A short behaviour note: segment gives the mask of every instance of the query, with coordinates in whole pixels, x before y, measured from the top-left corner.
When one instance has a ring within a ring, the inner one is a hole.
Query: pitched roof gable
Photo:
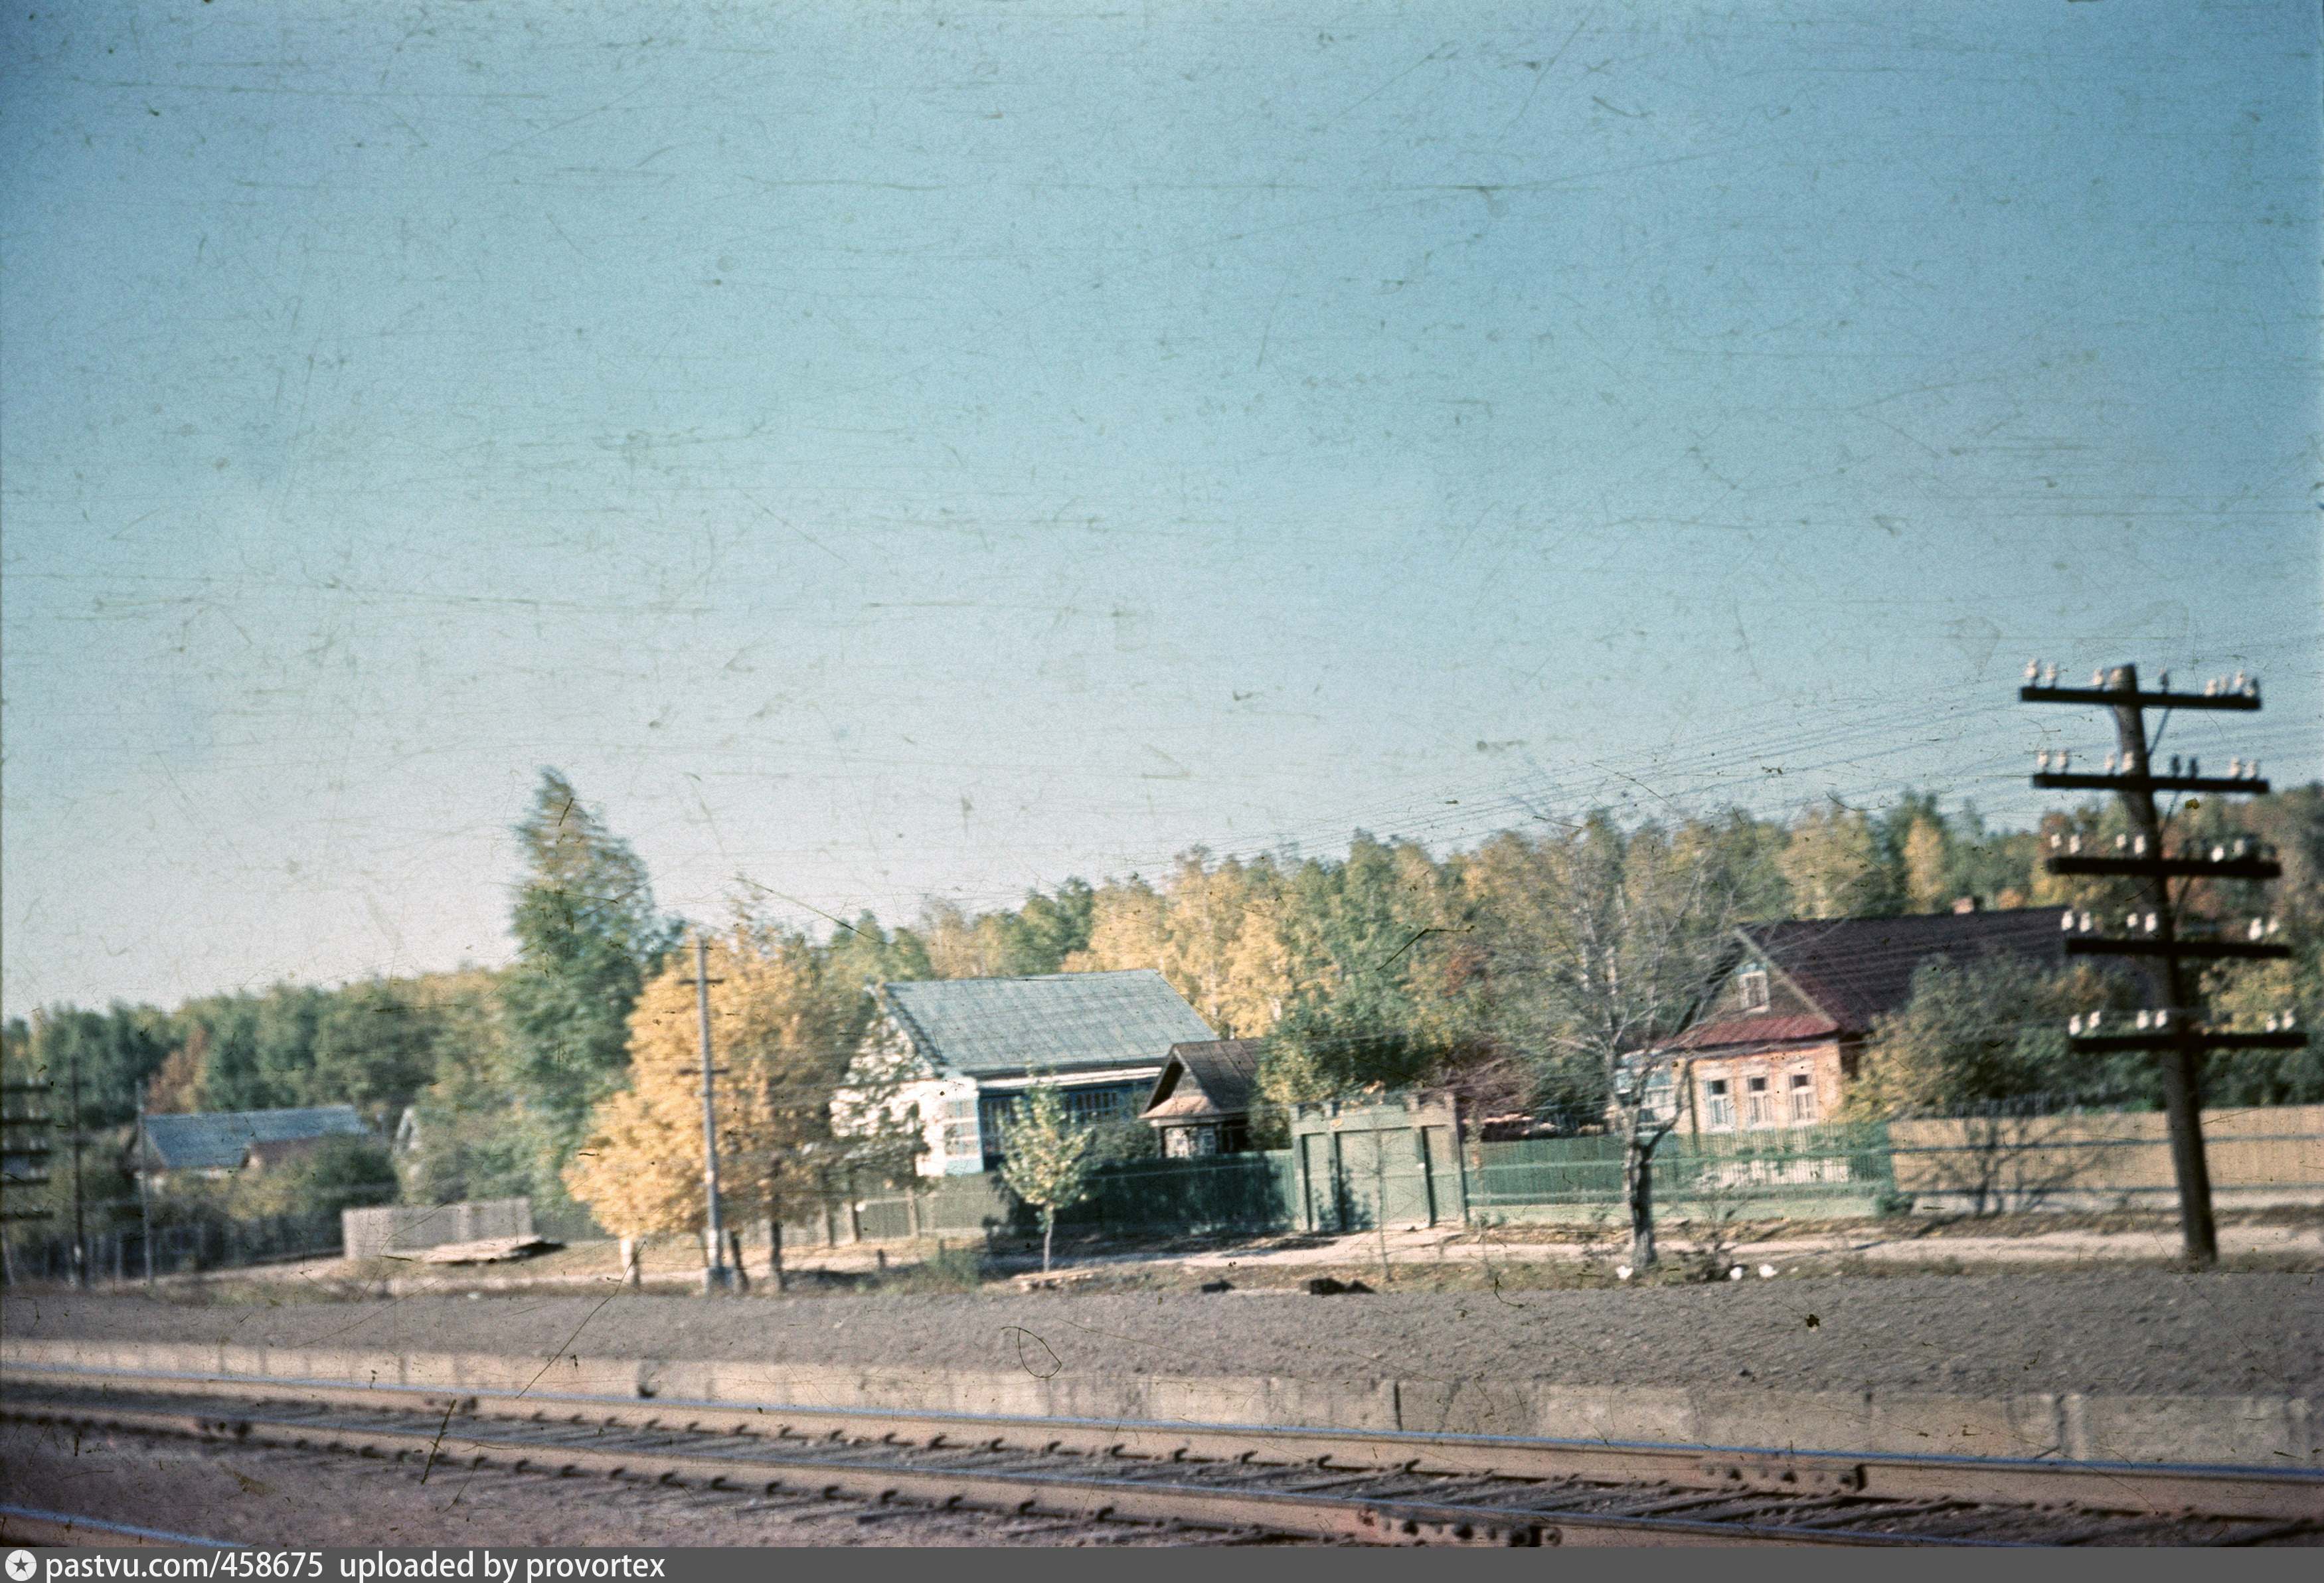
[[[368,1130],[351,1105],[336,1106],[244,1112],[148,1116],[143,1122],[156,1167],[166,1170],[239,1169],[254,1144],[346,1136],[368,1137]]]
[[[1965,963],[1992,951],[2062,968],[2066,962],[2061,907],[1991,912],[1776,922],[1741,925],[1737,932],[1841,1035],[1868,1034],[1876,1017],[1899,1009],[1910,999],[1914,975],[1923,962],[1940,955]]]
[[[1147,1119],[1240,1114],[1249,1110],[1263,1041],[1246,1039],[1179,1043],[1171,1046],[1169,1060],[1140,1115]]]
[[[994,1076],[1034,1071],[1058,1072],[1161,1063],[1175,1044],[1215,1039],[1213,1031],[1158,972],[1148,969],[1015,978],[893,981],[877,986],[880,996],[922,1055],[970,1076]]]

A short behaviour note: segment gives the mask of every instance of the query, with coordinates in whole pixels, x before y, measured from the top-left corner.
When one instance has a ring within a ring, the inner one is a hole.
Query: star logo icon
[[[5,1563],[6,1575],[12,1583],[28,1583],[37,1570],[37,1563],[32,1552],[18,1548],[8,1554]]]

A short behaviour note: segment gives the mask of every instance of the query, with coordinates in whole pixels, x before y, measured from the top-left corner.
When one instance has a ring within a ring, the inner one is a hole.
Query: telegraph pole
[[[698,1015],[706,1160],[705,1179],[709,1258],[705,1270],[705,1293],[726,1289],[731,1276],[725,1262],[720,1201],[711,1024],[706,969],[706,943],[698,930],[695,936],[696,981]]]
[[[144,1286],[150,1296],[154,1285],[154,1257],[149,1180],[151,1164],[146,1123],[146,1081],[141,1078],[137,1086],[137,1134],[138,1164],[137,1173]]]
[[[2255,765],[2227,777],[2201,777],[2193,760],[2183,776],[2174,757],[2166,775],[2154,774],[2144,711],[2180,709],[2257,711],[2261,706],[2256,677],[2209,684],[2202,693],[2172,693],[2165,672],[2161,691],[2142,692],[2131,664],[2094,675],[2089,688],[2060,688],[2054,665],[2043,678],[2038,662],[2029,667],[2021,702],[2107,706],[2115,716],[2118,750],[2103,774],[2071,774],[2067,754],[2052,771],[2046,751],[2032,783],[2038,788],[2110,790],[2120,795],[2132,831],[2116,841],[2116,855],[2082,854],[2079,840],[2046,859],[2046,870],[2056,875],[2114,875],[2135,879],[2139,900],[2129,926],[2144,916],[2144,939],[2089,938],[2078,934],[2065,942],[2068,954],[2158,958],[2163,962],[2163,1006],[2138,1013],[2136,1034],[2100,1035],[2098,1016],[2075,1020],[2071,1047],[2078,1055],[2147,1051],[2158,1055],[2188,1262],[2204,1267],[2218,1262],[2217,1238],[2200,1111],[2205,1056],[2215,1048],[2303,1048],[2307,1035],[2294,1030],[2236,1033],[2205,1026],[2185,962],[2200,961],[2289,958],[2289,947],[2252,940],[2182,939],[2168,881],[2200,878],[2268,880],[2282,875],[2276,861],[2218,847],[2207,855],[2185,845],[2172,856],[2154,800],[2155,791],[2257,796],[2270,789]]]
[[[84,1143],[80,1124],[77,1049],[68,1059],[74,1235],[73,1250],[73,1285],[85,1290],[90,1284],[84,1215],[82,1160]]]
[[[47,1106],[53,1091],[50,1081],[0,1083],[0,1185],[10,1189],[45,1186],[51,1181],[48,1165],[56,1152],[46,1137],[56,1124]],[[50,1208],[21,1209],[0,1201],[0,1230],[5,1223],[53,1219],[54,1212]],[[0,1284],[13,1285],[18,1275],[5,1237],[0,1237]],[[12,1109],[12,1102],[35,1105],[37,1112]]]

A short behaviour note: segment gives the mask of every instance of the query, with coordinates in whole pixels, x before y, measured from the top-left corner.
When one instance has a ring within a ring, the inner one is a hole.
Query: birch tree
[[[1050,1272],[1055,1223],[1057,1212],[1080,1202],[1087,1195],[1089,1177],[1095,1162],[1093,1156],[1093,1129],[1072,1120],[1063,1095],[1053,1081],[1043,1081],[1024,1092],[1018,1110],[1002,1125],[1003,1181],[1019,1197],[1039,1210],[1043,1237],[1043,1274]]]
[[[1735,861],[1714,827],[1688,824],[1673,833],[1652,823],[1627,832],[1602,810],[1554,837],[1532,842],[1508,835],[1488,844],[1471,867],[1471,881],[1489,894],[1494,915],[1493,966],[1507,1037],[1533,1050],[1552,1081],[1598,1097],[1609,1128],[1623,1143],[1623,1178],[1634,1266],[1646,1269],[1656,1264],[1652,1165],[1655,1150],[1682,1118],[1675,1081],[1679,1054],[1671,1045],[1710,988],[1727,954],[1742,888]]]

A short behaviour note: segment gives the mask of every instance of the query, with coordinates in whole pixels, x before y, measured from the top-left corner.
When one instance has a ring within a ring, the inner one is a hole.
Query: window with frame
[[[1165,1137],[1165,1156],[1171,1158],[1195,1158],[1214,1155],[1219,1152],[1218,1127],[1206,1125],[1167,1129]]]
[[[1752,1126],[1767,1126],[1775,1120],[1774,1109],[1775,1097],[1770,1091],[1770,1080],[1764,1075],[1748,1078],[1745,1098],[1747,1124]]]
[[[1706,1125],[1715,1128],[1733,1127],[1734,1122],[1734,1105],[1729,1080],[1712,1079],[1704,1081],[1702,1092]]]
[[[1000,1150],[1004,1127],[1015,1118],[1016,1102],[1013,1095],[982,1096],[977,1102],[979,1118],[988,1154],[997,1154]]]
[[[1063,1097],[1069,1119],[1079,1125],[1093,1125],[1114,1120],[1123,1109],[1124,1093],[1120,1088],[1066,1091]]]
[[[1770,1008],[1769,975],[1763,968],[1754,967],[1738,975],[1738,980],[1740,1007],[1745,1012],[1763,1012]]]
[[[1788,1091],[1791,1118],[1795,1122],[1812,1122],[1817,1118],[1817,1100],[1812,1073],[1806,1072],[1796,1072],[1789,1074]]]

